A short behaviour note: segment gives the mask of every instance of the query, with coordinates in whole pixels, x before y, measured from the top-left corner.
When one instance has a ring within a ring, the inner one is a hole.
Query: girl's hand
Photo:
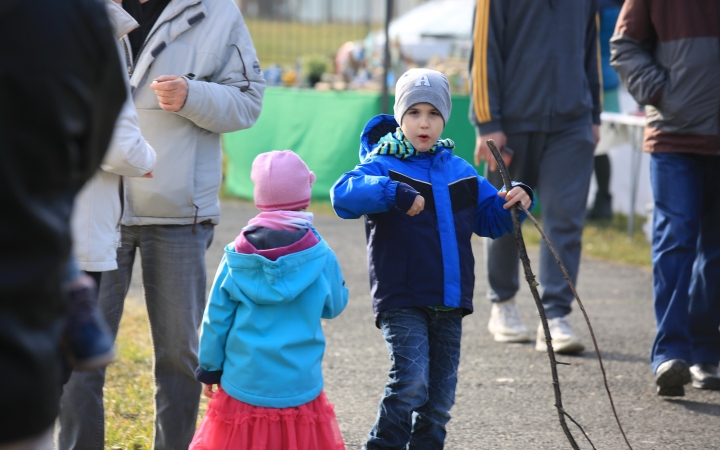
[[[503,208],[507,209],[511,207],[515,204],[519,202],[527,209],[529,208],[532,203],[531,199],[527,193],[522,187],[516,186],[508,192],[503,192],[505,191],[498,192],[498,195],[505,198],[506,202]]]
[[[214,385],[210,385],[204,384],[203,387],[203,395],[207,397],[208,398],[212,398],[215,392],[215,390],[213,388]]]

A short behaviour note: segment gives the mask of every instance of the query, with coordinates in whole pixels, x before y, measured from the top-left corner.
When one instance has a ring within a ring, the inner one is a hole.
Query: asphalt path
[[[686,396],[670,400],[657,396],[648,357],[655,330],[652,301],[652,277],[649,270],[583,258],[577,289],[594,330],[617,412],[632,449],[720,449],[720,391],[701,391],[686,385]],[[459,382],[445,449],[571,449],[558,421],[548,355],[534,350],[534,344],[496,344],[487,330],[490,306],[485,297],[486,288],[483,238],[473,238],[476,262],[475,313],[464,318]],[[320,207],[315,216],[315,226],[338,256],[350,294],[349,305],[339,317],[323,322],[327,345],[324,362],[325,392],[334,404],[341,429],[348,449],[360,449],[373,423],[390,364],[382,334],[374,325],[367,274],[364,230],[362,220],[342,220]],[[558,366],[562,403],[568,414],[581,425],[597,449],[628,449],[618,427],[603,382],[602,372],[581,312],[575,305],[570,321],[587,349],[581,356],[558,356],[558,360],[570,364]],[[225,199],[222,204],[222,219],[207,255],[208,289],[225,245],[233,240],[240,230],[257,211],[251,203]],[[538,323],[538,315],[528,287],[523,286],[517,298],[522,319],[534,335]],[[129,298],[142,302],[140,271],[137,263]],[[580,449],[593,449],[576,426],[567,421]],[[537,253],[530,251],[531,263],[537,260]],[[422,270],[423,261],[418,261],[418,270]]]

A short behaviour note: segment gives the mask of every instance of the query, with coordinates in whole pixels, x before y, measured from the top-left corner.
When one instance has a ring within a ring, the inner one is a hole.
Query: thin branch
[[[566,413],[563,409],[562,404],[561,393],[557,371],[557,364],[554,351],[552,346],[549,328],[544,308],[541,301],[537,288],[538,284],[532,271],[526,249],[521,229],[518,213],[516,208],[511,208],[510,212],[513,224],[515,238],[526,279],[531,291],[540,316],[546,342],[547,352],[550,362],[558,419],[565,434],[573,449],[580,450],[565,420]],[[492,140],[487,140],[486,143],[493,153],[497,162],[505,187],[508,192],[513,188],[508,171],[500,154]]]
[[[518,203],[520,209],[526,214],[528,218],[535,226],[540,233],[548,248],[554,256],[563,273],[563,276],[566,280],[582,312],[591,336],[598,360],[602,375],[604,384],[612,410],[620,431],[628,447],[632,449],[621,423],[617,413],[607,379],[606,373],[597,341],[587,313],[578,295],[567,271],[549,240],[537,221],[527,209]]]
[[[591,336],[601,370],[604,384],[616,422],[628,448],[632,449],[618,416],[607,380],[605,369],[595,335],[588,316],[567,271],[554,248],[535,218],[522,204],[517,203],[517,209],[522,210],[535,226],[540,233],[544,241],[556,260],[563,273],[563,276],[568,284],[582,312]],[[527,260],[526,276],[542,321],[552,370],[554,383],[557,383],[556,367],[557,363],[555,359],[543,306],[537,294],[536,283],[530,269],[529,259],[526,253],[519,222],[517,218],[516,208],[512,208],[511,214],[513,219],[514,231],[518,248],[522,247],[520,254],[524,268]],[[502,157],[492,140],[486,141],[496,160],[507,191],[512,189],[509,173]],[[566,415],[582,432],[592,447],[595,448],[581,425],[563,410],[560,400],[559,382],[555,387],[558,412]],[[566,431],[571,444],[575,449],[577,445],[571,435]],[[567,429],[566,424],[561,420],[563,431]],[[527,276],[528,272],[532,277],[532,284]]]

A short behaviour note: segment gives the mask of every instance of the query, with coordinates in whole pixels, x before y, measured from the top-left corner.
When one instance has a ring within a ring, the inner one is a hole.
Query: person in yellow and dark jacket
[[[545,231],[575,283],[579,269],[582,231],[593,164],[593,151],[598,141],[601,105],[597,24],[597,0],[560,1],[556,0],[478,0],[474,19],[473,44],[469,64],[471,76],[471,98],[470,119],[477,129],[475,164],[486,161],[488,170],[485,177],[498,188],[502,182],[494,160],[485,142],[489,138],[504,152],[511,176],[536,187]],[[519,288],[517,249],[512,234],[487,243],[489,298],[492,303],[491,317],[488,327],[497,342],[524,342],[529,340],[527,329],[521,321],[514,297]],[[559,353],[578,353],[585,349],[572,330],[568,318],[574,297],[550,250],[541,242],[539,273],[544,308],[548,318],[555,351]],[[545,351],[545,342],[539,326],[536,349]]]

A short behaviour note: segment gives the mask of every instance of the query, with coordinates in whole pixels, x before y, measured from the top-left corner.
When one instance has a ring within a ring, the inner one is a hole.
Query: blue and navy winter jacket
[[[498,191],[469,164],[446,148],[441,147],[433,154],[425,153],[402,159],[386,155],[369,155],[380,138],[399,127],[392,115],[380,115],[370,119],[361,136],[360,164],[339,178],[330,191],[333,208],[342,219],[366,218],[369,275],[375,315],[384,310],[401,307],[415,306],[460,307],[466,315],[471,313],[474,282],[474,259],[471,247],[472,233],[495,239],[513,230],[510,211],[503,208],[505,200],[497,195]],[[414,217],[406,214],[418,192],[425,198],[425,209]],[[533,191],[523,185],[531,195]]]

